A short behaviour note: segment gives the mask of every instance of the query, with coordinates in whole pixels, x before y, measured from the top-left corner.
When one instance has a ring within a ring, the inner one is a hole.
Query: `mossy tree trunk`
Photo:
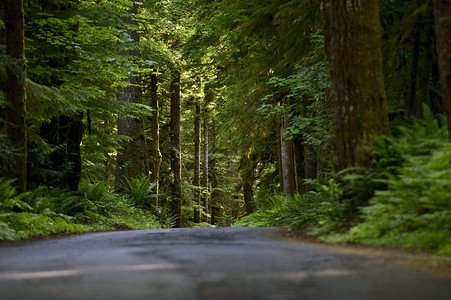
[[[249,153],[245,153],[242,157],[240,161],[240,174],[242,183],[243,191],[243,195],[245,206],[246,214],[249,215],[254,211],[255,207],[255,202],[253,196],[253,191],[252,186],[254,182],[254,169],[255,165],[252,160]]]
[[[411,115],[421,119],[422,116],[422,109],[423,103],[430,105],[429,85],[434,61],[432,53],[433,45],[433,31],[430,27],[423,14],[418,14],[412,17],[415,21],[412,31],[412,45],[410,71],[410,79],[408,99],[407,112]],[[420,9],[425,4],[423,0],[414,0],[414,8]],[[428,2],[427,6],[432,6],[432,4]]]
[[[370,157],[369,153],[365,147],[372,135],[379,135],[388,131],[388,116],[386,106],[386,97],[382,70],[380,24],[377,0],[355,1],[347,1],[329,0],[323,2],[323,10],[325,22],[324,32],[331,76],[335,94],[336,147],[339,170],[352,167],[369,165]]]
[[[13,183],[19,192],[25,192],[27,184],[27,141],[25,85],[25,52],[24,29],[24,13],[22,0],[5,0],[4,4],[5,10],[6,50],[6,55],[9,56],[6,68],[7,75],[5,91],[6,104],[4,113],[6,119],[7,135],[15,152],[11,162],[7,164],[5,177],[17,180]]]
[[[195,106],[194,127],[194,169],[193,184],[195,189],[194,192],[194,200],[196,205],[200,206],[201,202],[200,183],[200,163],[201,141],[201,117],[200,115],[201,111],[200,104],[196,102]],[[200,223],[201,221],[199,208],[194,208],[194,223]]]
[[[209,124],[207,116],[204,116],[203,121],[203,128],[202,132],[203,136],[203,155],[202,159],[203,161],[202,166],[203,170],[202,175],[202,203],[204,207],[204,212],[202,220],[206,222],[208,221],[209,203],[209,197],[210,195],[208,186],[209,184]]]
[[[449,135],[449,139],[451,142],[451,37],[451,0],[433,0],[435,21],[435,26],[437,47],[437,52],[439,68],[442,97],[442,102],[447,115]]]
[[[281,120],[280,133],[281,161],[282,181],[283,185],[282,188],[284,196],[291,196],[295,194],[296,190],[295,169],[294,165],[294,161],[293,142],[286,131],[289,125],[289,119],[287,115],[284,115]]]
[[[159,194],[159,187],[160,171],[162,160],[162,155],[160,149],[160,136],[159,117],[160,119],[159,110],[158,87],[158,78],[156,74],[151,74],[151,82],[150,91],[152,112],[151,127],[151,133],[152,141],[150,147],[150,166],[151,178],[152,182],[156,182],[156,187],[155,192]]]
[[[180,101],[180,74],[177,70],[172,73],[172,79],[170,87],[171,107],[170,136],[171,152],[170,150],[171,166],[171,209],[174,216],[177,216],[175,227],[181,227],[181,204],[182,190],[181,181],[182,177],[181,170],[181,150],[180,127],[181,99]]]
[[[215,158],[216,150],[216,126],[214,118],[211,125],[211,148],[212,156],[210,164],[211,184],[210,208],[211,213],[211,217],[210,224],[215,225],[216,223],[217,216],[219,216],[219,210],[220,208],[218,204],[218,192],[216,189],[218,183],[216,165],[216,156]]]
[[[116,183],[119,187],[122,181],[126,178],[132,178],[143,174],[148,175],[149,171],[149,166],[147,154],[147,148],[144,134],[144,130],[142,121],[138,119],[130,117],[127,117],[118,119],[118,135],[128,138],[124,139],[120,142],[120,148],[117,154],[116,177]],[[136,74],[131,73],[126,81],[127,86],[118,88],[118,100],[131,103],[142,103],[141,78]],[[139,4],[135,3],[130,11],[130,15],[124,18],[124,23],[134,26],[138,26],[132,16],[138,13]],[[140,43],[140,38],[139,34],[135,29],[132,29],[127,32],[133,43]],[[128,50],[131,60],[137,58],[140,54],[138,50]]]

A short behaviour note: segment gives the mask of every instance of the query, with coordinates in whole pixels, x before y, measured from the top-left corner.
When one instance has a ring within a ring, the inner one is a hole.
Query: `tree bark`
[[[279,181],[280,191],[283,192],[283,181],[282,162],[281,143],[281,137],[280,133],[281,131],[281,127],[280,120],[278,123],[276,120],[277,125],[274,127],[276,127],[277,145],[277,156],[278,162],[277,166],[278,170],[278,177]]]
[[[85,129],[85,126],[82,121],[83,117],[83,113],[80,113],[76,116],[68,117],[70,125],[68,129],[67,144],[67,159],[70,165],[70,169],[66,171],[65,179],[66,185],[70,190],[74,191],[78,191],[78,187],[81,179],[82,168],[81,149],[81,143]]]
[[[151,181],[156,183],[155,192],[159,194],[159,187],[160,171],[162,160],[162,155],[160,151],[160,140],[159,117],[159,103],[157,91],[158,89],[158,78],[156,74],[152,74],[151,77],[151,91],[150,89],[151,97],[151,108],[153,109],[152,113],[151,126],[151,132],[152,142],[150,148],[150,163]]]
[[[117,154],[116,179],[116,183],[119,187],[121,183],[125,178],[132,178],[143,174],[148,175],[149,171],[149,166],[147,154],[147,148],[144,133],[144,129],[141,120],[129,117],[118,119],[118,135],[130,138],[129,140],[124,140],[120,142],[120,149]],[[118,88],[118,100],[131,103],[142,103],[141,78],[135,74],[131,74],[126,81],[128,86]],[[139,43],[140,39],[139,33],[135,30],[129,30],[128,33],[134,43]],[[124,23],[136,26],[136,22],[130,15],[124,18]],[[128,50],[132,60],[140,55],[139,50]],[[139,5],[135,2],[129,14],[137,14]]]
[[[212,157],[210,165],[211,181],[211,206],[210,204],[211,210],[211,217],[210,224],[215,225],[216,223],[216,219],[219,214],[219,206],[217,202],[218,200],[218,192],[215,190],[218,184],[216,168],[216,160],[215,156],[216,148],[216,130],[215,121],[213,118],[211,128],[211,147]]]
[[[388,116],[385,103],[386,99],[382,69],[380,29],[379,16],[377,0],[358,1],[354,0],[343,1],[333,0],[328,0],[323,3],[325,41],[330,67],[331,77],[335,93],[336,147],[339,170],[352,167],[369,165],[370,156],[365,147],[372,135],[379,135],[388,131]]]
[[[451,142],[451,38],[450,40],[451,32],[451,0],[433,0],[434,9],[437,50],[442,98],[442,103],[447,115],[449,138]]]
[[[418,105],[417,101],[418,99],[417,95],[418,81],[418,73],[419,55],[420,41],[419,26],[420,25],[416,24],[413,29],[414,33],[413,32],[412,51],[411,65],[410,76],[409,92],[408,103],[408,111],[409,115],[416,116],[417,107]]]
[[[423,114],[423,103],[430,105],[429,83],[432,71],[433,63],[433,56],[431,52],[432,48],[431,43],[433,33],[428,24],[426,26],[424,19],[425,17],[420,14],[415,17],[415,24],[412,30],[413,32],[412,51],[410,77],[409,95],[408,102],[409,100],[408,111],[409,115],[414,116],[417,118],[422,118]],[[424,4],[424,0],[415,0],[414,3],[415,8],[419,8]],[[433,6],[429,2],[428,6]]]
[[[254,181],[254,165],[248,153],[243,155],[240,162],[241,176],[243,191],[243,195],[245,206],[246,214],[249,215],[254,211],[255,207],[255,203],[253,197],[253,192],[252,185]]]
[[[14,185],[19,193],[24,192],[27,186],[27,167],[26,163],[27,159],[26,108],[25,75],[25,51],[24,28],[24,13],[22,0],[5,0],[6,53],[9,61],[6,66],[7,77],[6,82],[5,96],[6,100],[5,114],[7,125],[7,135],[15,152],[10,165],[6,167],[5,178],[15,179]]]
[[[208,186],[209,182],[208,178],[209,176],[209,129],[208,118],[205,116],[203,120],[203,163],[202,186],[202,201],[204,208],[204,216],[202,217],[203,221],[208,221],[209,203],[209,190]]]
[[[195,105],[194,128],[194,177],[193,175],[194,194],[195,204],[199,207],[201,203],[201,195],[200,190],[201,186],[200,181],[200,163],[201,141],[201,118],[200,113],[201,111],[199,102]],[[199,208],[194,208],[194,222],[200,224],[201,220]]]
[[[289,124],[288,116],[284,115],[281,121],[280,133],[281,145],[281,164],[283,183],[283,193],[285,197],[294,195],[296,191],[295,173],[294,166],[293,142],[290,138],[289,140],[286,130],[288,128]]]
[[[170,125],[171,131],[170,136],[171,152],[170,150],[171,162],[171,209],[173,214],[176,218],[176,227],[181,227],[181,198],[182,194],[181,179],[181,151],[180,128],[180,115],[181,111],[180,90],[180,74],[178,71],[174,71],[172,75],[173,76],[170,87],[171,101],[171,120]]]

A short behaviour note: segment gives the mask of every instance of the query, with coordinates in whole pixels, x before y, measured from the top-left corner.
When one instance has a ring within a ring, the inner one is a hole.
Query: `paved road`
[[[33,242],[22,244],[4,245],[0,247],[0,299],[125,299],[129,300],[140,299],[156,300],[165,299],[197,300],[280,299],[286,300],[293,299],[429,299],[451,299],[451,280],[394,265],[389,265],[367,257],[340,253],[333,250],[311,245],[284,241],[276,236],[277,229],[259,228],[212,228],[208,229],[179,229],[132,231],[99,233]]]

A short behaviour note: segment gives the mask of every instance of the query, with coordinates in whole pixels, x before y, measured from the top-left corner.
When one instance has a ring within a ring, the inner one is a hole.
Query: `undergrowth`
[[[394,134],[377,137],[371,147],[375,157],[372,168],[356,170],[346,170],[346,175],[338,174],[332,179],[312,182],[315,191],[304,194],[285,198],[279,195],[274,195],[267,198],[257,211],[239,221],[235,226],[270,226],[303,228],[313,235],[317,235],[324,241],[334,243],[344,242],[391,246],[430,251],[445,254],[451,254],[451,145],[448,141],[446,121],[443,116],[436,117],[425,107],[423,120],[415,120],[411,126],[397,127]]]
[[[13,181],[0,178],[0,240],[15,240],[28,238],[34,236],[44,236],[59,233],[97,231],[106,231],[118,229],[143,229],[167,227],[172,225],[170,220],[163,220],[159,222],[161,218],[150,211],[142,208],[141,204],[130,200],[133,196],[130,190],[125,194],[117,194],[109,191],[104,183],[93,184],[89,183],[82,183],[78,192],[74,192],[46,187],[41,187],[22,194],[17,194],[15,189],[12,185]],[[127,181],[136,185],[134,181],[139,179]],[[148,195],[151,189],[147,188]]]

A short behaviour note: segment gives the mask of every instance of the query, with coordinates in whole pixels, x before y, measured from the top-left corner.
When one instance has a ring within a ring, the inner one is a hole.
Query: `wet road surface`
[[[331,249],[318,246],[287,241],[277,237],[277,229],[265,228],[207,228],[203,229],[178,229],[131,231],[99,233],[0,246],[0,300],[17,299],[166,299],[200,300],[275,299],[425,299],[430,300],[451,299],[451,279],[387,263],[367,257],[341,253]]]

